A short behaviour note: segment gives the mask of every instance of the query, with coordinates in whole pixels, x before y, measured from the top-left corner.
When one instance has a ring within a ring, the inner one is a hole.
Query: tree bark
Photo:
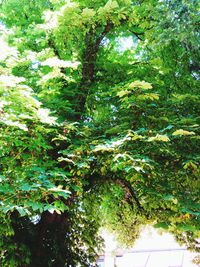
[[[102,41],[108,32],[113,28],[113,24],[110,22],[108,22],[104,29],[97,37],[95,32],[96,30],[91,28],[89,32],[86,34],[85,41],[86,46],[84,52],[83,51],[82,70],[82,78],[79,87],[77,98],[78,100],[77,105],[75,111],[77,115],[75,120],[79,121],[82,119],[82,115],[84,112],[84,110],[88,94],[91,86],[94,81],[95,77],[95,66],[98,52]]]

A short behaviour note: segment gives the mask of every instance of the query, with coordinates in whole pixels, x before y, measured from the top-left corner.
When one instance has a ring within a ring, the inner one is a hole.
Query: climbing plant
[[[103,245],[99,233],[101,227],[106,227],[116,235],[125,245],[132,245],[144,225],[150,224],[174,234],[179,242],[194,250],[199,251],[200,218],[199,147],[200,116],[199,37],[199,4],[197,0],[187,1],[182,0],[170,1],[145,0],[141,1],[119,0],[99,1],[35,0],[6,0],[0,4],[0,181],[0,261],[2,267],[41,267],[88,266],[95,265],[96,255]]]

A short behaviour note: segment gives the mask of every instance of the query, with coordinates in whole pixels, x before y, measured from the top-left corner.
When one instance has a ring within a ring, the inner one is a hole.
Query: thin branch
[[[128,30],[137,37],[140,41],[144,41],[144,39],[140,37],[140,35],[144,36],[144,33],[137,33],[131,30]]]
[[[49,47],[53,49],[55,55],[60,59],[60,55],[58,50],[54,42],[51,38],[51,35],[48,41],[48,43]]]
[[[132,204],[131,197],[134,200],[137,206],[140,211],[144,211],[144,209],[141,205],[138,199],[138,198],[135,193],[133,188],[130,183],[126,180],[125,179],[117,178],[116,181],[114,180],[111,181],[114,182],[116,182],[116,184],[120,185],[125,191],[126,192],[125,199],[128,204]]]

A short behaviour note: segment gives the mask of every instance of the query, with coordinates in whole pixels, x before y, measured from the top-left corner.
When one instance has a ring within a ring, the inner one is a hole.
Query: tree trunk
[[[64,267],[67,261],[68,253],[66,243],[66,238],[68,231],[68,226],[67,213],[63,213],[61,216],[54,212],[53,214],[48,212],[44,212],[41,216],[40,221],[34,224],[29,218],[25,217],[20,217],[16,214],[14,214],[14,221],[13,226],[15,234],[13,240],[15,244],[16,244],[20,251],[21,246],[26,246],[30,253],[30,263],[19,267]],[[19,254],[19,258],[25,256],[18,253],[15,255]]]

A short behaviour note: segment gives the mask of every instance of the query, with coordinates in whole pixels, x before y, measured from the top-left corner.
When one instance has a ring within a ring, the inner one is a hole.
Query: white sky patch
[[[38,61],[33,61],[31,66],[33,70],[34,69],[38,69],[38,68],[40,64],[40,62]]]
[[[118,48],[117,49],[121,52],[123,52],[127,50],[134,49],[137,47],[138,41],[135,41],[132,36],[128,36],[130,37],[118,37],[116,40],[118,44]]]
[[[13,47],[9,47],[7,43],[4,40],[0,39],[0,60],[3,61],[9,56],[12,55],[12,56],[16,56],[18,54],[17,50]]]
[[[130,37],[119,37],[115,38],[116,44],[115,49],[120,52],[125,52],[123,51],[129,50],[136,49],[139,41],[138,42],[137,38],[134,38],[133,36],[128,36]],[[105,37],[102,41],[101,44],[106,47],[108,47],[110,43],[110,40],[109,39]]]
[[[0,31],[5,31],[6,29],[5,25],[0,21]]]

